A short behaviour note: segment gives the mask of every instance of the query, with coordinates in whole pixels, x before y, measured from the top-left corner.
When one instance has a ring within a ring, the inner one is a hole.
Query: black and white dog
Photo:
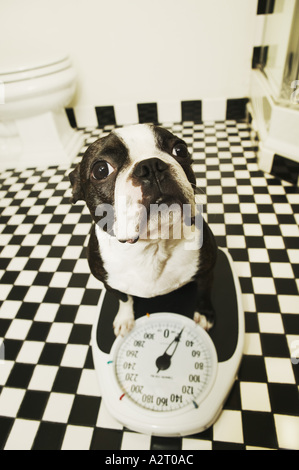
[[[98,140],[87,149],[81,162],[69,176],[72,184],[72,203],[85,199],[94,222],[92,228],[88,251],[88,259],[91,271],[96,278],[103,282],[107,290],[113,291],[120,299],[120,308],[113,325],[116,335],[125,335],[134,325],[133,296],[147,298],[159,296],[173,291],[192,281],[197,280],[199,294],[194,320],[208,330],[213,324],[213,309],[210,296],[217,250],[213,235],[205,221],[201,218],[201,223],[196,223],[197,207],[195,201],[196,180],[192,168],[192,160],[185,142],[165,129],[156,126],[144,124],[115,129],[107,136]]]

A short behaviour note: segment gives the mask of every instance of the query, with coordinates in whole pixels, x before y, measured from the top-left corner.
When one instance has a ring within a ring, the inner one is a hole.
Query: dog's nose
[[[150,182],[157,178],[160,182],[164,178],[166,170],[168,169],[168,164],[160,159],[158,158],[149,158],[138,163],[133,171],[133,175],[146,182]]]

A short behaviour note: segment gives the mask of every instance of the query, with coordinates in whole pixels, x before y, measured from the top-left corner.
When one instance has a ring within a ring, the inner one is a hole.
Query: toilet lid
[[[62,51],[47,51],[43,50],[39,51],[35,50],[28,50],[25,52],[20,50],[18,51],[10,52],[9,56],[5,57],[3,61],[1,58],[0,73],[0,81],[7,82],[18,81],[30,78],[47,75],[64,69],[71,65],[71,62],[66,52]]]

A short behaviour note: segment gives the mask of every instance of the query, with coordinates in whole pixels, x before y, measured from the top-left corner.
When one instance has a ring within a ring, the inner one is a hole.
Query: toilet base
[[[43,114],[13,121],[4,122],[0,122],[0,169],[39,167],[45,167],[62,165],[71,163],[82,147],[84,138],[82,132],[75,130],[70,126],[65,110],[62,109],[57,111],[47,112]]]

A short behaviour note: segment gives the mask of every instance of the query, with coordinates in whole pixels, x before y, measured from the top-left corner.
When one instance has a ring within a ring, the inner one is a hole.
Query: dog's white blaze
[[[134,162],[142,160],[145,158],[149,158],[157,156],[157,151],[155,139],[153,132],[149,126],[145,124],[140,124],[138,125],[134,125],[114,130],[113,132],[124,142],[129,151],[131,161]]]
[[[124,239],[134,238],[139,235],[136,231],[139,221],[138,213],[136,208],[142,201],[142,191],[140,186],[133,186],[132,181],[120,175],[119,176],[116,183],[115,192],[115,221],[113,229],[116,236],[119,240]]]
[[[118,239],[133,238],[138,235],[135,229],[138,225],[140,221],[135,209],[130,210],[130,207],[135,206],[142,203],[143,196],[141,186],[133,186],[131,177],[134,167],[140,162],[155,157],[160,159],[169,165],[170,171],[180,187],[182,193],[190,203],[193,210],[195,205],[193,189],[184,172],[180,164],[171,156],[163,152],[157,147],[153,131],[150,126],[143,124],[139,124],[117,129],[113,131],[125,144],[129,152],[130,164],[121,171],[117,179],[115,189],[115,203],[116,221],[114,227],[114,232]],[[127,209],[125,213],[122,202],[126,197],[127,205]],[[123,236],[126,232],[127,236]]]

